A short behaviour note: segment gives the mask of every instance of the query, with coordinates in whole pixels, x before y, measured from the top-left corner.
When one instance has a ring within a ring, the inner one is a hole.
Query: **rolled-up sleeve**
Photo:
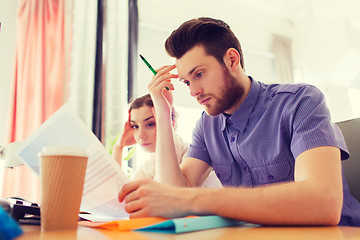
[[[288,116],[292,116],[288,120],[292,122],[292,133],[291,150],[295,158],[303,152],[316,147],[327,146],[331,146],[338,147],[341,151],[342,159],[347,159],[349,156],[347,148],[342,134],[340,130],[332,121],[330,117],[330,113],[326,105],[325,97],[317,88],[310,86],[311,87],[301,88],[298,93],[294,95],[294,98],[292,103],[288,105],[289,109],[287,112]]]

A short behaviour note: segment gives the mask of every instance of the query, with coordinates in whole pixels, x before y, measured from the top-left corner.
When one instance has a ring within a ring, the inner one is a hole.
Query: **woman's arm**
[[[124,147],[119,144],[121,143],[118,143],[118,141],[114,144],[113,148],[112,153],[113,158],[117,161],[120,166],[122,166],[122,155],[123,149]]]
[[[133,130],[131,126],[130,121],[128,120],[124,125],[124,126],[121,137],[117,140],[113,147],[112,155],[114,159],[118,162],[121,167],[122,164],[122,155],[124,147],[134,145],[136,142],[134,138]],[[130,119],[130,113],[129,115],[129,119]]]

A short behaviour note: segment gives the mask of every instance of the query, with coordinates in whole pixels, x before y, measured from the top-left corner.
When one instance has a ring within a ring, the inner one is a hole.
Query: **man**
[[[168,183],[167,185],[147,180],[142,180],[124,185],[119,194],[119,200],[126,202],[126,210],[130,213],[130,217],[155,216],[174,217],[189,215],[214,214],[260,224],[303,225],[347,225],[360,226],[360,204],[351,196],[341,169],[341,159],[347,159],[349,155],[341,132],[332,122],[323,94],[313,86],[303,84],[283,85],[266,85],[247,76],[244,71],[244,62],[240,44],[226,23],[210,18],[201,18],[187,21],[171,34],[164,45],[169,55],[176,58],[176,66],[163,66],[148,86],[157,112],[158,136],[162,136],[163,142],[157,142],[157,147],[165,146],[172,136],[169,126],[169,107],[162,94],[165,87],[173,89],[170,79],[179,77],[189,88],[190,93],[205,109],[194,130],[192,143],[180,168],[173,160],[172,150],[162,148],[168,157],[161,156],[157,170],[159,175],[157,180]],[[199,186],[212,168],[225,187],[221,189],[207,189],[193,188]],[[176,67],[179,75],[169,73]],[[170,185],[191,187],[187,188],[174,187]]]

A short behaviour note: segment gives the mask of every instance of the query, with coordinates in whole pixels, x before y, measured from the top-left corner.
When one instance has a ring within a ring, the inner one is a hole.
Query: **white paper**
[[[109,216],[103,216],[98,214],[96,215],[92,214],[88,214],[80,213],[79,216],[80,217],[86,220],[94,222],[107,222],[121,220],[126,220],[130,219],[128,217],[124,218],[113,217]]]
[[[68,102],[56,112],[47,120],[27,139],[18,148],[14,153],[28,166],[38,175],[40,175],[40,168],[38,153],[46,146],[72,146],[85,148],[89,156],[86,173],[82,200],[81,207],[81,211],[92,213],[94,215],[106,216],[110,218],[128,218],[128,214],[124,209],[124,203],[118,202],[118,193],[124,183],[129,182],[128,178],[122,169],[118,164],[106,150],[104,146],[74,111]]]

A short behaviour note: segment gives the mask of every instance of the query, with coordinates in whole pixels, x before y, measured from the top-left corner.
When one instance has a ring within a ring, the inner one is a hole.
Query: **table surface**
[[[142,240],[146,240],[150,239],[157,240],[171,240],[201,239],[212,240],[219,239],[223,240],[230,239],[250,239],[254,240],[259,239],[277,240],[286,239],[315,239],[319,240],[346,239],[360,239],[360,228],[356,227],[264,227],[252,226],[230,227],[207,230],[178,234],[171,234],[127,231],[125,232],[107,230],[98,228],[91,228],[80,226],[74,231],[42,232],[41,233],[40,226],[22,225],[22,228],[24,232],[17,240],[27,240],[38,239],[45,240],[49,239],[54,240],[60,239],[75,240],[88,240],[92,239],[103,240],[113,239]]]

